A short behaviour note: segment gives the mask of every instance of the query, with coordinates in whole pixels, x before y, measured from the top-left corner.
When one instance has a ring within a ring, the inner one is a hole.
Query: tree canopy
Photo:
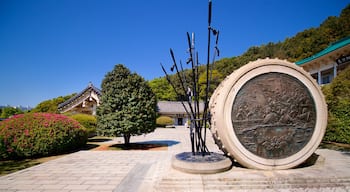
[[[59,96],[59,97],[47,100],[44,101],[40,103],[34,108],[30,111],[33,112],[37,112],[54,113],[59,113],[58,110],[58,106],[59,104],[64,102],[74,96],[76,94],[70,94],[72,95],[63,96]]]
[[[178,98],[177,97],[171,86],[167,81],[165,78],[156,78],[148,82],[149,85],[153,91],[156,95],[158,100],[163,100],[174,101]]]
[[[1,109],[0,112],[0,118],[8,118],[14,115],[21,114],[25,113],[21,110],[22,109],[11,107],[5,107]]]
[[[156,97],[152,90],[144,79],[136,73],[131,73],[123,64],[117,64],[112,71],[108,72],[102,82],[102,90],[101,103],[97,110],[97,131],[99,135],[110,136],[123,136],[126,145],[130,144],[130,137],[133,135],[138,135],[146,133],[153,132],[156,127],[156,120],[157,102]]]

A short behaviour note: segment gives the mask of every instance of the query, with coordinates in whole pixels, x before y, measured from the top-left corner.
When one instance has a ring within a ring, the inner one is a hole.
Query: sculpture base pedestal
[[[215,153],[208,153],[203,156],[201,153],[196,153],[194,156],[192,152],[183,152],[173,156],[172,161],[172,167],[183,172],[197,174],[210,174],[222,172],[226,171],[230,169],[232,165],[232,161],[227,157],[221,154]]]

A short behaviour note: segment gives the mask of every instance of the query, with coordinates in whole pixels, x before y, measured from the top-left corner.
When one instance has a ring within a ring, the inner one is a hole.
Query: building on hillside
[[[350,36],[333,43],[327,48],[312,56],[296,62],[296,64],[300,66],[305,70],[310,73],[313,78],[315,78],[320,85],[329,83],[335,78],[338,73],[350,65]]]
[[[101,91],[97,88],[91,83],[89,83],[89,84],[83,91],[64,102],[58,105],[58,109],[60,113],[70,113],[74,114],[79,113],[94,115],[96,115],[96,111],[97,105],[98,107],[100,103]]]
[[[174,125],[177,126],[181,126],[186,124],[186,123],[190,118],[187,114],[181,102],[177,101],[159,101],[158,104],[158,111],[159,115],[172,117],[171,118],[174,120]],[[204,104],[202,101],[199,105],[199,112],[202,113],[204,109]],[[185,105],[188,110],[189,108],[189,106],[187,102],[184,102]]]

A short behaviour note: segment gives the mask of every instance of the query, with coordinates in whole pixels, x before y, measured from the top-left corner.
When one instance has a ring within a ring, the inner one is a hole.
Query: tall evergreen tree
[[[139,135],[151,132],[156,128],[156,119],[157,103],[155,95],[152,91],[148,84],[142,77],[135,73],[131,73],[130,70],[121,64],[117,64],[111,72],[108,72],[102,82],[102,91],[101,104],[97,109],[97,131],[100,135],[109,136],[123,136],[126,145],[130,144],[130,137],[134,135]]]

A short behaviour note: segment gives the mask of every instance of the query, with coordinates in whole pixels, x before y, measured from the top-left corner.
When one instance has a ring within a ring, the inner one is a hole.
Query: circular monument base
[[[192,152],[183,152],[173,156],[172,161],[172,167],[183,172],[197,174],[210,174],[222,172],[226,171],[230,169],[232,165],[232,161],[227,157],[221,154],[215,153],[208,153],[204,156],[200,153],[195,154],[194,156]]]

